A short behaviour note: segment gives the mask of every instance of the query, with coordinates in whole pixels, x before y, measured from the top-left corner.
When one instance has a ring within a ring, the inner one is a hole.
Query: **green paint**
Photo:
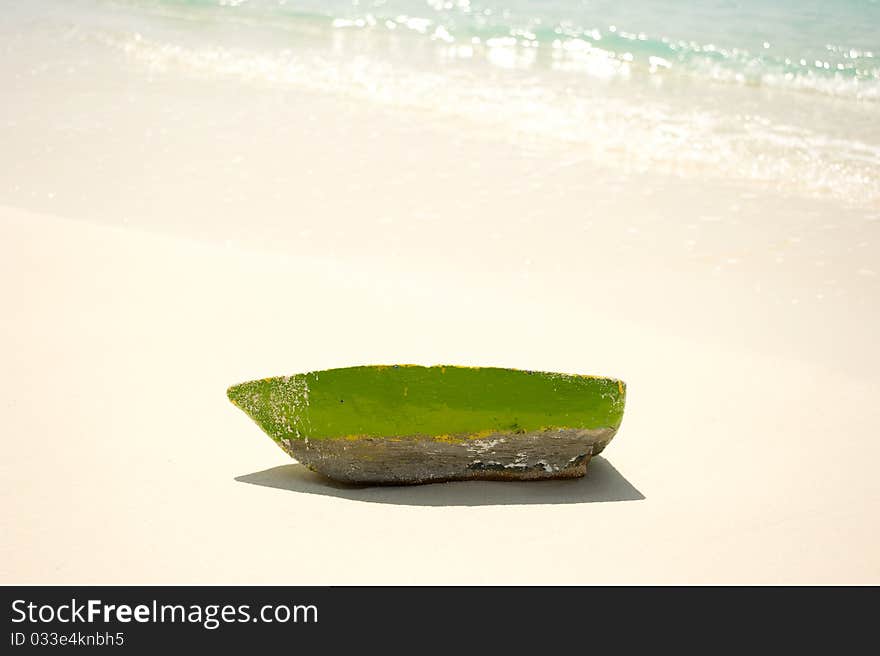
[[[497,432],[521,432],[553,428],[617,428],[622,420],[625,398],[625,384],[613,379],[575,375],[496,368],[403,365],[349,367],[252,381],[230,387],[227,393],[231,401],[247,413],[273,440],[407,436],[415,434],[433,436],[437,439],[466,439]]]

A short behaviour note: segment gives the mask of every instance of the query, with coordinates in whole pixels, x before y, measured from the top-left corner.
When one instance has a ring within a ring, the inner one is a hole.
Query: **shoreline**
[[[736,85],[685,83],[661,66],[646,78],[602,77],[602,69],[566,68],[578,54],[521,67],[515,54],[527,46],[499,46],[497,62],[452,61],[428,32],[421,51],[338,29],[304,39],[267,34],[229,6],[216,13],[235,20],[209,24],[180,2],[160,21],[139,3],[45,1],[11,4],[0,30],[0,300],[0,446],[0,495],[9,500],[0,511],[0,583],[292,583],[301,585],[471,583],[880,583],[880,439],[880,348],[880,134],[875,103]],[[627,381],[627,409],[618,435],[580,480],[519,483],[464,482],[395,489],[338,486],[289,461],[225,396],[233,383],[377,362],[482,366],[589,374]],[[824,46],[825,58],[875,74],[874,53]],[[694,34],[737,37],[730,21],[696,21]],[[769,58],[784,46],[742,30]],[[840,33],[859,42],[865,26],[854,21]],[[824,47],[789,33],[788,48]],[[579,37],[584,66],[600,56]]]

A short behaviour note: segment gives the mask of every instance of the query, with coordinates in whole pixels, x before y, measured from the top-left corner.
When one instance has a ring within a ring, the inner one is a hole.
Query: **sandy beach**
[[[879,576],[877,507],[880,487],[872,470],[878,454],[877,378],[810,361],[663,331],[661,318],[650,328],[581,306],[535,282],[506,287],[469,275],[402,278],[386,270],[355,268],[345,262],[267,254],[3,208],[3,413],[3,582],[138,583],[295,583],[876,582]],[[224,398],[227,384],[264,374],[373,361],[464,362],[609,372],[626,378],[630,391],[627,414],[618,438],[582,481],[510,484],[458,483],[410,488],[339,489],[291,462]],[[841,339],[841,352],[859,348],[851,340]],[[846,331],[850,318],[828,318]]]
[[[847,170],[828,165],[828,190],[810,177],[740,177],[734,164],[716,169],[702,161],[588,152],[576,142],[493,122],[493,114],[468,116],[310,86],[282,85],[227,72],[207,74],[172,48],[159,59],[75,34],[59,48],[50,32],[33,31],[3,40],[0,178],[0,445],[0,583],[472,584],[695,583],[880,583],[880,403],[880,306],[880,209],[875,192],[880,176],[868,155]],[[486,365],[613,376],[627,381],[627,409],[619,434],[582,480],[526,483],[465,482],[402,488],[351,488],[332,484],[290,460],[225,398],[226,387],[249,379],[350,365],[385,363]],[[754,89],[719,86],[717,93],[733,102]],[[853,104],[852,117],[869,116],[864,104]],[[861,130],[855,118],[839,129]]]

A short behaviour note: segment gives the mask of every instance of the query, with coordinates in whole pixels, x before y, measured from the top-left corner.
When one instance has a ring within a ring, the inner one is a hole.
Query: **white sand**
[[[470,272],[397,275],[392,269],[354,265],[354,260],[290,257],[3,208],[0,212],[0,338],[3,458],[0,462],[0,581],[22,583],[293,583],[880,582],[880,461],[878,375],[860,369],[856,361],[876,362],[876,346],[863,341],[852,317],[831,313],[824,319],[840,335],[838,365],[821,350],[797,357],[774,345],[786,340],[767,327],[765,339],[751,339],[749,329],[762,308],[739,299],[745,335],[738,341],[724,330],[681,332],[681,307],[650,306],[656,289],[642,270],[622,269],[614,275],[631,301],[655,308],[653,321],[627,319],[624,311],[602,310],[576,295],[590,293],[590,278],[515,277]],[[458,483],[410,488],[347,490],[325,485],[317,476],[299,469],[224,398],[226,385],[252,377],[367,362],[490,364],[619,375],[629,383],[628,411],[619,435],[582,481],[523,484]],[[689,317],[698,324],[707,308],[693,305]],[[668,285],[676,274],[668,271],[656,285]]]
[[[736,180],[703,162],[651,150],[634,159],[580,142],[511,130],[492,112],[463,116],[430,108],[267,81],[262,75],[227,75],[131,58],[127,48],[107,47],[100,30],[80,38],[61,15],[51,30],[29,21],[2,44],[0,127],[0,583],[482,583],[691,582],[880,583],[880,303],[880,212],[868,193],[841,201],[842,189],[870,189],[876,180],[824,169],[815,190],[760,176],[762,153],[755,153],[756,175]],[[394,362],[490,365],[617,376],[628,383],[628,406],[620,433],[582,481],[523,484],[461,483],[400,489],[339,489],[296,466],[224,397],[227,386],[244,380],[346,365]]]

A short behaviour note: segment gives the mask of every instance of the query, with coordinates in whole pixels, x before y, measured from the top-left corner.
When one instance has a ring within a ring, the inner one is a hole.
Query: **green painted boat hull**
[[[624,383],[612,378],[485,367],[393,365],[341,368],[251,381],[230,387],[227,393],[231,401],[251,417],[285,452],[315,471],[342,482],[376,484],[405,484],[467,479],[528,480],[584,476],[589,459],[603,450],[615,435],[622,421],[626,392]]]

